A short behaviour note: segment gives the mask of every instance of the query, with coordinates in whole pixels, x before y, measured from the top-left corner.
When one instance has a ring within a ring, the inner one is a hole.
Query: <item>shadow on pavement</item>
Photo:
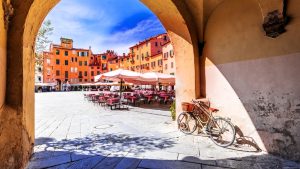
[[[219,159],[210,158],[202,159],[198,156],[194,156],[179,154],[176,159],[171,159],[167,156],[161,157],[151,157],[143,156],[143,153],[147,152],[158,151],[164,153],[164,149],[174,146],[175,142],[169,139],[153,137],[133,137],[123,134],[118,135],[105,133],[92,135],[82,138],[78,138],[67,140],[62,140],[58,141],[52,138],[41,137],[36,139],[36,143],[35,152],[32,156],[30,162],[27,167],[28,169],[39,168],[49,168],[53,169],[76,168],[80,169],[99,168],[107,169],[112,168],[122,169],[127,168],[149,168],[200,169],[205,169],[212,168],[216,169],[225,168],[261,169],[268,168],[272,169],[289,168],[300,168],[300,164],[282,159],[271,155],[263,155],[231,158]]]

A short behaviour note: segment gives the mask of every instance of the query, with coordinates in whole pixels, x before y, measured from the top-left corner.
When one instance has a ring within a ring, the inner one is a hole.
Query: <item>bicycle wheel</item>
[[[191,115],[188,113],[185,112],[181,113],[178,117],[177,121],[178,125],[178,127],[180,130],[182,132],[186,134],[190,134],[194,132],[196,130],[197,124],[196,119]]]
[[[207,130],[209,135],[210,135],[211,140],[217,145],[223,147],[227,147],[233,144],[235,137],[236,132],[234,127],[232,123],[229,121],[221,117],[217,117],[217,118],[212,119],[207,126]]]

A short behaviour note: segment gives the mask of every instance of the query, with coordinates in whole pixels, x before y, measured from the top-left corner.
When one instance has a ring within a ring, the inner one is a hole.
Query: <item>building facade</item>
[[[61,42],[59,45],[51,43],[49,52],[44,52],[43,55],[44,60],[43,67],[43,83],[57,83],[59,87],[67,83],[72,84],[76,84],[94,82],[94,76],[121,68],[142,73],[153,71],[154,72],[163,72],[163,48],[167,48],[164,50],[172,50],[169,38],[167,34],[161,34],[145,40],[131,47],[130,48],[130,54],[117,55],[113,50],[108,50],[104,53],[100,54],[93,54],[91,49],[73,48],[73,39],[61,38]],[[170,53],[173,51],[165,51]]]
[[[154,72],[163,72],[162,66],[163,64],[162,51],[162,47],[167,43],[170,41],[168,35],[166,34],[162,34],[155,36],[145,40],[131,47],[130,46],[130,51],[129,56],[131,63],[131,70],[134,71],[142,73],[153,71]]]
[[[92,59],[92,54],[90,49],[85,49],[73,48],[73,40],[71,39],[61,38],[61,45],[51,44],[49,52],[44,52],[44,82],[47,83],[52,83],[56,82],[59,84],[68,83],[72,84],[86,82],[90,82],[93,78],[90,73],[91,69],[90,67],[90,63]]]
[[[171,46],[171,42],[166,43],[162,48],[163,54],[163,73],[166,74],[175,75],[176,69],[174,50],[172,44]]]

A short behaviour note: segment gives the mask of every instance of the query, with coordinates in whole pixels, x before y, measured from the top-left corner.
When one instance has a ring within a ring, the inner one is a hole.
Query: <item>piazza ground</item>
[[[262,168],[295,168],[300,167],[300,164],[269,155],[264,152],[258,152],[255,148],[241,145],[232,146],[228,148],[222,148],[215,145],[209,138],[193,135],[184,135],[177,129],[176,122],[172,121],[167,105],[153,104],[155,105],[141,105],[141,107],[130,107],[129,111],[122,111],[112,110],[100,106],[84,99],[83,92],[58,92],[54,93],[36,93],[36,117],[35,121],[36,125],[35,129],[36,133],[34,153],[27,167],[29,169],[49,168],[53,169],[72,168],[82,168],[86,169],[95,168],[116,168],[120,169],[129,168],[166,168],[191,169],[222,168],[226,167],[231,168],[257,169]]]
[[[141,0],[160,20],[167,31],[173,45],[176,58],[176,108],[179,113],[181,101],[189,101],[194,98],[207,97],[213,106],[220,109],[220,114],[231,118],[234,124],[238,126],[246,137],[253,138],[263,151],[281,156],[287,159],[300,160],[300,80],[299,76],[300,68],[300,13],[299,9],[300,1],[283,0],[148,0]],[[51,9],[57,4],[60,0],[1,0],[0,17],[0,145],[0,168],[24,168],[32,154],[35,137],[34,106],[34,41],[39,28],[43,20]]]

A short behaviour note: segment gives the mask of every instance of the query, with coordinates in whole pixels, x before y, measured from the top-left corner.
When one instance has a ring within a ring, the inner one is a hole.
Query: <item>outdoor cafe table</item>
[[[167,94],[161,94],[158,96],[164,99],[164,103],[166,104],[168,99],[171,95]]]
[[[153,95],[144,95],[147,99],[147,101],[150,105],[150,102],[153,97]]]
[[[131,102],[131,104],[132,102],[135,107],[137,97],[135,96],[127,96],[127,100],[128,98]]]

